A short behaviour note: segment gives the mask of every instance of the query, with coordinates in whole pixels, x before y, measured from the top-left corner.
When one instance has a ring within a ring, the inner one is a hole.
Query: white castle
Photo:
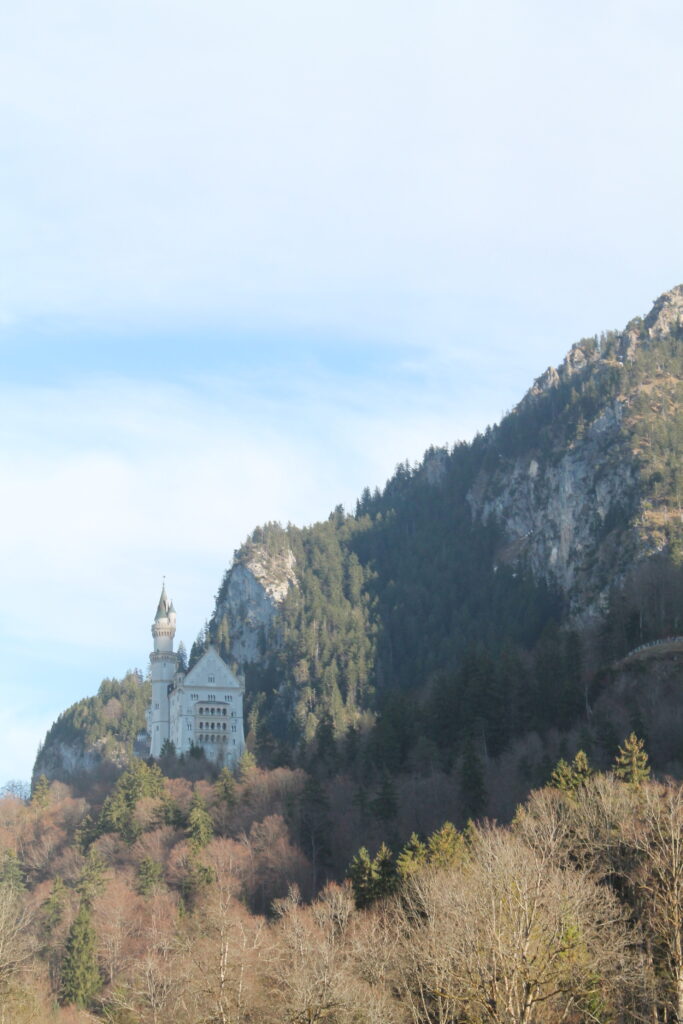
[[[244,751],[243,704],[244,684],[231,670],[212,645],[189,671],[185,672],[173,647],[176,625],[176,612],[167,595],[164,583],[151,632],[154,639],[154,650],[150,653],[152,693],[151,704],[148,710],[148,730],[151,738],[150,753],[152,757],[159,757],[165,741],[171,741],[178,755],[188,753],[191,747],[201,747],[209,759],[220,764],[234,767]]]

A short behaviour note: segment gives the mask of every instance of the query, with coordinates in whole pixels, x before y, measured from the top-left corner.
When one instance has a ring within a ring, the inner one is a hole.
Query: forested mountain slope
[[[211,640],[245,672],[252,701],[252,727],[264,742],[272,733],[285,751],[308,749],[362,725],[379,709],[386,727],[379,759],[396,766],[420,736],[440,747],[456,747],[468,736],[478,737],[494,752],[521,730],[547,728],[581,712],[585,672],[614,659],[639,642],[680,630],[683,525],[680,505],[683,439],[683,285],[661,296],[647,317],[631,321],[624,330],[579,341],[558,368],[546,371],[502,422],[470,442],[428,451],[419,465],[400,465],[382,491],[364,492],[351,516],[339,506],[326,521],[304,529],[270,523],[254,531],[225,575],[207,631],[195,646],[194,656]]]
[[[254,530],[224,575],[209,623],[193,647],[192,662],[210,642],[247,678],[248,743],[263,766],[296,765],[376,780],[385,772],[471,770],[493,790],[509,768],[491,769],[492,760],[525,747],[526,737],[541,737],[542,752],[517,754],[521,791],[541,779],[558,748],[557,729],[567,738],[591,726],[594,755],[610,756],[620,736],[598,736],[590,719],[595,699],[604,702],[606,670],[641,642],[683,632],[681,470],[683,443],[683,285],[659,297],[648,317],[631,321],[624,330],[579,341],[558,368],[547,370],[503,421],[470,442],[428,450],[419,465],[401,464],[382,490],[364,490],[352,515],[337,507],[326,521],[305,528],[269,523]],[[129,755],[136,730],[144,727],[143,702],[125,680],[121,693],[106,692],[67,711],[49,733],[35,770],[59,778],[71,777],[91,759],[121,764]]]

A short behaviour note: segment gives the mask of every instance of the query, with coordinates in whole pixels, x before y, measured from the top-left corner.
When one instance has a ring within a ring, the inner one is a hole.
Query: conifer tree
[[[95,897],[102,888],[105,881],[104,877],[107,866],[106,862],[95,848],[89,848],[76,888],[85,904],[91,906]]]
[[[6,850],[0,864],[0,887],[12,890],[16,892],[26,889],[24,875],[24,871],[17,855],[13,850]]]
[[[583,750],[579,750],[570,765],[561,757],[552,773],[550,783],[553,787],[569,794],[574,794],[586,785],[591,776],[592,772],[587,756]]]
[[[374,898],[374,872],[373,863],[366,847],[361,847],[351,862],[347,871],[347,876],[351,882],[354,894],[356,908],[362,909],[370,905]]]
[[[463,813],[468,818],[474,818],[481,814],[486,802],[486,793],[482,763],[474,747],[473,741],[469,737],[464,744],[459,770],[459,789]]]
[[[41,809],[47,806],[49,799],[49,781],[45,775],[41,774],[36,782],[31,798],[31,805]]]
[[[461,835],[452,823],[447,821],[427,839],[427,854],[429,863],[437,867],[448,867],[461,861],[466,857],[465,843]]]
[[[237,795],[235,779],[231,770],[227,767],[223,767],[215,784],[215,788],[216,798],[222,802],[228,810],[232,810],[235,806],[237,801]]]
[[[396,889],[399,880],[392,851],[383,841],[372,863],[372,895],[375,900],[391,895]]]
[[[144,857],[140,862],[138,868],[137,891],[142,895],[147,895],[154,890],[157,886],[161,884],[163,877],[163,868],[161,864],[149,857]]]
[[[395,818],[397,811],[397,803],[395,787],[392,779],[389,773],[385,773],[377,794],[370,804],[370,808],[372,812],[378,820],[384,823],[388,823]]]
[[[51,892],[49,896],[42,905],[43,915],[43,928],[48,937],[58,925],[62,919],[66,897],[66,888],[61,878],[57,875],[54,880]]]
[[[398,873],[401,879],[405,879],[418,870],[427,862],[428,849],[425,843],[421,841],[419,837],[416,833],[412,833],[408,841],[398,855],[396,863]]]
[[[102,980],[97,964],[95,950],[95,937],[91,921],[90,911],[86,903],[82,903],[68,934],[61,968],[60,989],[59,997],[62,1004],[73,1004],[85,1008],[89,1006],[102,985]]]
[[[202,798],[195,791],[188,817],[188,827],[187,832],[191,846],[196,851],[208,845],[213,837],[213,822]]]
[[[240,758],[237,768],[237,776],[240,781],[248,781],[249,776],[257,766],[256,758],[249,749],[245,749]]]
[[[630,785],[636,787],[649,778],[650,774],[650,769],[648,761],[648,756],[644,748],[644,741],[639,739],[633,731],[620,747],[615,761],[614,772],[616,776]]]

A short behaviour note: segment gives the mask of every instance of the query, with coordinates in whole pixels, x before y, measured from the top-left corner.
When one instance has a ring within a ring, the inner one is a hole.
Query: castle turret
[[[169,739],[170,719],[169,690],[178,666],[177,656],[173,651],[173,643],[176,630],[176,612],[167,595],[164,583],[153,623],[151,629],[154,642],[154,649],[150,655],[152,691],[152,698],[150,722],[151,734],[150,755],[158,758],[165,740]]]

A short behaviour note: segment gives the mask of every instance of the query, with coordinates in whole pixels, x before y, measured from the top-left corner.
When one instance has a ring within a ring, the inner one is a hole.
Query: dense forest
[[[382,490],[364,490],[352,514],[337,506],[326,521],[303,528],[270,523],[254,530],[220,583],[213,614],[191,649],[190,664],[212,643],[246,680],[247,751],[233,771],[208,762],[199,748],[180,758],[168,744],[159,760],[144,759],[148,684],[137,671],[102,683],[96,696],[68,708],[50,729],[36,763],[31,793],[7,792],[0,802],[0,1023],[106,1021],[110,1024],[323,1024],[503,1024],[672,1023],[683,1018],[683,787],[683,688],[683,522],[680,460],[683,449],[683,289],[676,289],[623,331],[581,341],[557,370],[548,371],[501,423],[468,443],[430,449],[418,465],[400,465]],[[233,572],[278,570],[282,594],[260,626],[231,595]],[[250,658],[237,659],[238,643],[253,628]]]
[[[62,783],[39,779],[29,799],[7,793],[0,800],[0,1020],[5,1024],[101,1022],[112,1024],[292,1024],[328,1021],[334,1024],[517,1024],[675,1022],[683,1013],[683,858],[683,786],[670,780],[653,781],[643,742],[633,733],[620,745],[610,771],[594,772],[584,751],[557,763],[546,786],[531,793],[507,827],[469,820],[461,830],[447,822],[396,845],[385,817],[383,839],[357,849],[335,881],[324,867],[324,847],[335,829],[344,829],[338,805],[326,807],[326,789],[300,769],[260,770],[247,753],[235,774],[224,769],[213,783],[165,777],[159,766],[134,759],[100,803],[94,804]],[[370,813],[382,820],[381,800]]]
[[[683,334],[678,313],[681,289],[660,298],[649,318],[633,320],[624,331],[586,339],[574,346],[561,367],[544,375],[510,414],[472,442],[430,449],[418,465],[401,464],[382,490],[365,490],[351,515],[338,506],[326,521],[304,528],[270,523],[258,528],[236,554],[234,565],[248,567],[256,551],[265,562],[290,557],[296,569],[296,585],[290,586],[256,658],[238,665],[246,678],[252,747],[262,765],[310,765],[311,758],[352,759],[361,751],[364,772],[398,772],[426,759],[449,769],[468,749],[485,759],[495,757],[526,735],[585,726],[596,684],[611,665],[641,643],[683,632],[683,517],[681,499],[683,436]],[[583,487],[584,505],[574,517],[587,521],[562,570],[552,568],[554,539],[540,538],[554,472],[561,475],[560,518]],[[212,642],[230,659],[230,638],[244,610],[229,605],[230,568],[217,593],[214,613],[193,648],[193,660]],[[547,481],[536,493],[528,489],[502,500],[521,467]],[[527,516],[531,523],[526,536],[513,538],[506,517]],[[536,504],[536,514],[517,506]]]

